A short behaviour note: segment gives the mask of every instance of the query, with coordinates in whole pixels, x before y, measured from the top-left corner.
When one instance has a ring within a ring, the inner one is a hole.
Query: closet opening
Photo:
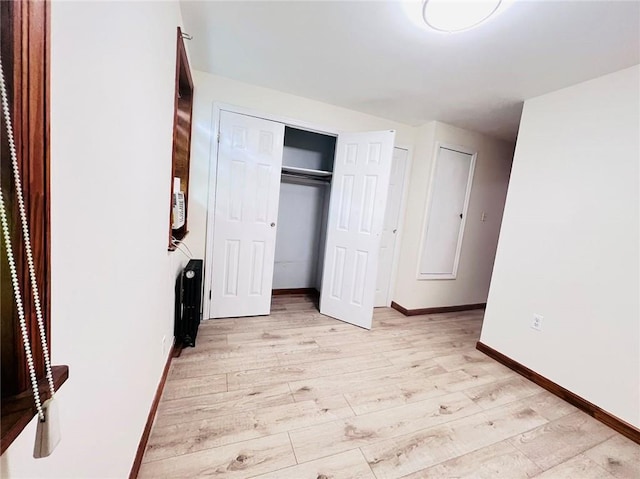
[[[336,144],[336,137],[294,128],[285,127],[281,177],[272,292],[273,295],[286,294],[304,294],[318,299],[322,281],[326,231]]]
[[[209,318],[224,318],[268,315],[271,311],[273,292],[282,290],[306,292],[320,290],[319,313],[367,329],[371,328],[382,230],[389,186],[395,131],[345,132],[338,134],[236,112],[220,109],[215,175],[216,187],[212,214],[210,247],[208,256]]]

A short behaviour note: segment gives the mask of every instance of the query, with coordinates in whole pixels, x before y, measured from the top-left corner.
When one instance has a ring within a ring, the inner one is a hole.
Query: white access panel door
[[[375,289],[378,265],[378,256],[388,190],[395,133],[391,131],[342,134],[338,136],[330,200],[320,304],[320,313],[370,330],[372,323]]]
[[[461,248],[467,209],[476,155],[474,153],[455,150],[444,146],[438,146],[435,168],[431,186],[431,197],[427,215],[423,238],[421,257],[419,267],[418,278],[425,279],[452,279],[456,277]]]
[[[388,305],[389,291],[391,284],[393,262],[397,236],[404,185],[404,180],[408,155],[408,151],[400,148],[394,148],[388,195],[379,252],[379,263],[377,276],[374,306],[379,307],[384,307]]]
[[[284,137],[284,124],[234,113],[222,111],[220,115],[220,133],[214,217],[211,318],[268,315],[270,311],[281,169]]]

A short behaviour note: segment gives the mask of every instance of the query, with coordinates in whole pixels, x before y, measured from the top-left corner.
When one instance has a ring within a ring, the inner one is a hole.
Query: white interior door
[[[387,201],[379,252],[379,259],[374,306],[379,307],[388,306],[389,296],[389,291],[391,284],[394,254],[399,223],[405,175],[408,153],[407,149],[394,148]]]
[[[391,131],[342,134],[338,136],[330,200],[320,304],[321,313],[370,330],[372,322],[379,249],[387,197],[395,132]]]
[[[452,279],[456,277],[463,235],[476,155],[472,152],[460,151],[451,147],[439,146],[437,151],[435,169],[431,186],[431,197],[426,219],[418,277],[422,279]]]
[[[211,318],[267,315],[270,311],[278,207],[284,135],[284,124],[234,113],[222,111],[220,117],[220,132],[214,222]]]

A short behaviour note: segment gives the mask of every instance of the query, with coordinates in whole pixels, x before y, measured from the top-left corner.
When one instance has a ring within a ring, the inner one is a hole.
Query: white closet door
[[[472,152],[459,151],[450,147],[440,146],[437,154],[435,168],[431,186],[431,196],[424,233],[418,279],[452,279],[456,277],[463,235],[476,155]]]
[[[407,164],[408,152],[406,149],[394,148],[388,195],[380,247],[379,252],[379,264],[376,284],[375,301],[374,305],[377,307],[383,307],[388,306],[389,292],[391,284],[394,254],[396,246],[396,241],[400,216],[400,211],[404,186],[404,178]]]
[[[234,113],[222,111],[220,118],[220,136],[214,220],[212,295],[211,314],[213,318],[266,315],[270,313],[277,219],[284,134],[284,124]]]
[[[342,134],[338,136],[330,201],[320,305],[320,313],[370,330],[372,322],[379,249],[387,198],[395,131]]]

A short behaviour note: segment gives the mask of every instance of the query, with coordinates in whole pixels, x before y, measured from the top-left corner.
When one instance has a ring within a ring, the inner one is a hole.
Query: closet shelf
[[[295,174],[309,176],[314,176],[320,178],[329,178],[332,176],[332,172],[328,171],[304,168],[289,166],[282,166],[282,172],[285,173]]]

